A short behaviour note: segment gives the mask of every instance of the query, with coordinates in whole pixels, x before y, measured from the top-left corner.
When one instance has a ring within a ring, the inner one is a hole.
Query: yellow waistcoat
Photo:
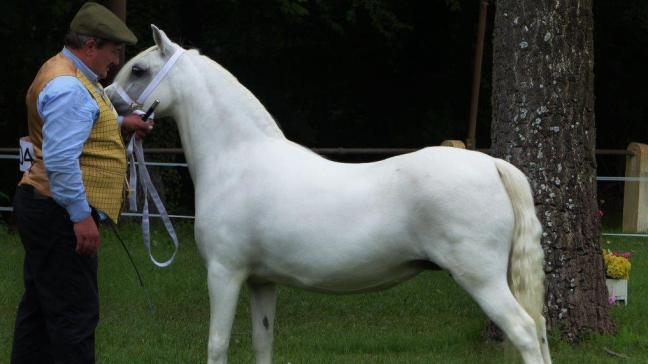
[[[117,115],[108,98],[98,93],[92,84],[74,64],[70,59],[60,53],[50,59],[42,66],[27,92],[26,99],[28,118],[29,137],[34,147],[35,156],[30,169],[24,173],[19,185],[30,184],[40,193],[51,197],[51,193],[42,155],[42,129],[43,123],[37,111],[37,104],[38,96],[47,83],[56,77],[65,75],[77,77],[96,101],[100,111],[98,119],[94,123],[89,137],[85,143],[79,161],[87,199],[91,206],[104,212],[115,223],[118,219],[122,204],[126,177],[127,162],[124,145],[117,120]]]

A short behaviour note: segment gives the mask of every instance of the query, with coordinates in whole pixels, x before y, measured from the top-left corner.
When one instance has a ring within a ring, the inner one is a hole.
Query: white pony
[[[399,283],[434,265],[448,271],[510,339],[527,363],[551,363],[542,313],[544,293],[543,252],[540,245],[541,226],[535,214],[529,182],[519,170],[507,162],[476,152],[444,147],[434,147],[372,163],[350,164],[332,162],[287,139],[261,103],[224,68],[195,50],[186,51],[168,39],[164,32],[152,25],[155,45],[127,62],[106,92],[119,112],[126,112],[130,105],[124,99],[138,98],[145,108],[156,98],[161,101],[157,116],[170,116],[176,120],[195,190],[195,237],[207,268],[211,311],[207,363],[226,363],[231,329],[242,284],[250,286],[254,346],[257,364],[271,363],[277,283],[321,292],[352,293],[382,289]]]

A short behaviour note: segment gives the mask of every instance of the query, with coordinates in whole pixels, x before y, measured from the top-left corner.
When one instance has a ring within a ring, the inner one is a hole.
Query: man
[[[118,64],[123,44],[134,45],[138,39],[110,10],[98,4],[90,2],[83,5],[71,22],[63,50],[43,64],[26,94],[29,136],[35,156],[31,168],[24,173],[14,197],[14,207],[18,228],[25,251],[24,272],[25,291],[17,312],[11,363],[95,363],[94,334],[99,316],[99,304],[97,282],[97,254],[100,244],[97,220],[106,219],[117,221],[123,199],[127,163],[120,129],[144,135],[152,128],[152,123],[145,123],[135,114],[119,118],[98,80],[105,78],[110,67]]]

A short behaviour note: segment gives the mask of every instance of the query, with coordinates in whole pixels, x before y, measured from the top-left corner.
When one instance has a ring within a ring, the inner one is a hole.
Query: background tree
[[[546,257],[546,302],[549,330],[559,331],[565,339],[572,340],[591,330],[607,334],[615,329],[608,315],[607,291],[599,241],[599,222],[597,206],[594,107],[594,61],[592,0],[543,1],[533,0],[497,0],[493,41],[492,147],[494,155],[510,161],[522,169],[530,177],[538,214],[544,228],[542,241]]]

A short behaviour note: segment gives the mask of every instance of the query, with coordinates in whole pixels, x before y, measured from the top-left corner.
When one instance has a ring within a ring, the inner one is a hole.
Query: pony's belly
[[[346,269],[339,269],[329,272],[324,271],[321,267],[311,267],[311,269],[302,269],[300,273],[292,271],[278,270],[267,267],[260,267],[250,274],[251,281],[266,282],[271,282],[283,285],[314,291],[332,293],[355,293],[380,290],[391,287],[413,277],[422,271],[428,269],[439,270],[438,266],[430,262],[424,261],[411,261],[395,266],[370,267],[356,266]]]

